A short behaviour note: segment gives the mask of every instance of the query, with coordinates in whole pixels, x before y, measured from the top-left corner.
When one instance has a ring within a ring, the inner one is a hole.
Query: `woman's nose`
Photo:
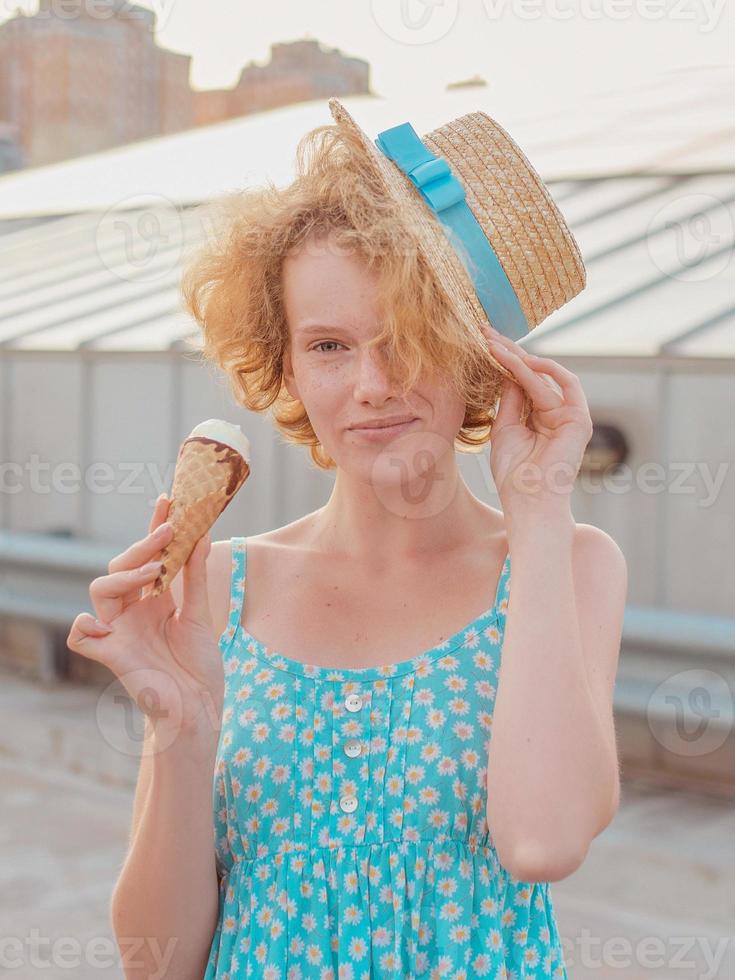
[[[382,394],[391,391],[393,386],[387,358],[384,351],[380,351],[374,348],[361,350],[356,362],[355,393],[356,397],[364,397],[377,392]]]

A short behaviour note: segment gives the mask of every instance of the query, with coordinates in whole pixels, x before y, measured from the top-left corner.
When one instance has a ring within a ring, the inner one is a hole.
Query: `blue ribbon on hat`
[[[520,339],[528,333],[529,326],[514,290],[492,246],[465,200],[465,190],[444,158],[436,156],[422,141],[410,123],[406,122],[381,132],[375,141],[378,148],[406,174],[419,190],[425,200],[449,232],[449,239],[454,245],[473,283],[479,300],[490,322],[498,331],[514,340]],[[455,237],[468,252],[471,262],[469,266],[466,258],[456,246]]]

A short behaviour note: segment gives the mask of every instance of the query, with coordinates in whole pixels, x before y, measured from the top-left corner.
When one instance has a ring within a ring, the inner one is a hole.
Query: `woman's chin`
[[[349,451],[341,454],[342,462],[337,462],[341,467],[360,475],[361,479],[373,485],[400,490],[402,486],[410,497],[414,497],[413,487],[425,486],[430,479],[447,479],[439,470],[447,468],[448,456],[454,454],[453,444],[443,437],[433,432],[415,431],[395,438],[384,444],[364,440],[350,446]]]

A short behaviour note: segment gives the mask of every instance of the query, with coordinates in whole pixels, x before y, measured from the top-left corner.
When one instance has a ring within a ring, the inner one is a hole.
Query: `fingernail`
[[[140,570],[141,574],[150,572],[154,570],[160,570],[163,565],[163,561],[152,561],[142,566]]]
[[[108,624],[102,622],[97,619],[94,620],[96,628],[104,632],[111,632],[114,628]]]
[[[155,534],[161,536],[168,530],[172,528],[172,524],[168,522],[164,522],[156,529]]]

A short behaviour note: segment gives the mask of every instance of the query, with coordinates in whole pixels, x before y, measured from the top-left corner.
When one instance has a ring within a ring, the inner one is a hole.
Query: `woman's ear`
[[[293,399],[300,400],[300,397],[293,372],[291,359],[290,348],[287,346],[284,352],[283,359],[283,381],[289,394]]]

